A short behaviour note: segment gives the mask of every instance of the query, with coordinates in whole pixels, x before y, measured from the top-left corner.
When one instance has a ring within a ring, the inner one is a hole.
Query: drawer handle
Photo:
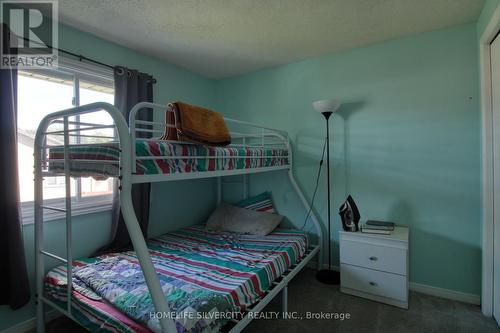
[[[377,286],[377,283],[373,282],[369,282],[370,285],[373,286]]]
[[[374,256],[370,256],[372,257],[369,257],[369,260],[373,261],[377,261],[378,259],[378,258]]]

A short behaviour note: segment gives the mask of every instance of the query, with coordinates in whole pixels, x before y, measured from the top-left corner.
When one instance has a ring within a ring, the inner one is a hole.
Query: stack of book
[[[392,222],[378,221],[372,220],[368,220],[366,223],[361,226],[361,232],[366,233],[382,234],[389,235],[391,234],[395,227],[395,224]]]

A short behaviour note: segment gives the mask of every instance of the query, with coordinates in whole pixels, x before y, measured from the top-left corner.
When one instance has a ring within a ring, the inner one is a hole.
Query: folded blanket
[[[169,109],[166,113],[166,124],[175,125],[175,128],[167,127],[164,134],[161,139],[166,140],[175,140],[186,141],[216,146],[224,146],[231,143],[231,137],[228,129],[221,114],[211,110],[202,107],[196,106],[181,102],[169,103]]]

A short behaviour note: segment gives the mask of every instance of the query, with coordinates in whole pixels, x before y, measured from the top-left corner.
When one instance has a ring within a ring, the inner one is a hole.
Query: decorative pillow
[[[266,191],[258,195],[241,201],[235,204],[235,206],[251,210],[262,212],[273,213],[277,213],[273,205],[271,197],[271,193]]]
[[[277,227],[283,218],[281,215],[255,211],[234,206],[223,202],[210,216],[207,222],[206,228],[209,230],[222,231],[226,231],[263,236],[267,235]]]

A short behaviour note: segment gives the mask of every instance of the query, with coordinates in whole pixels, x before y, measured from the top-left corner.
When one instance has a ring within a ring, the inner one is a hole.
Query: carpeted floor
[[[350,314],[350,319],[338,320],[322,320],[264,319],[254,320],[243,332],[248,333],[270,332],[274,333],[315,332],[325,333],[330,332],[435,332],[443,333],[448,332],[500,332],[499,328],[493,319],[484,317],[481,313],[479,306],[472,305],[411,292],[409,309],[406,310],[339,293],[338,287],[322,285],[314,279],[315,271],[311,269],[304,269],[292,282],[289,287],[289,312],[295,311],[299,315],[306,316],[306,312],[321,313],[321,312]],[[59,318],[48,324],[47,333],[86,332],[67,318]],[[281,299],[279,295],[273,302],[269,304],[265,311],[281,311]]]

